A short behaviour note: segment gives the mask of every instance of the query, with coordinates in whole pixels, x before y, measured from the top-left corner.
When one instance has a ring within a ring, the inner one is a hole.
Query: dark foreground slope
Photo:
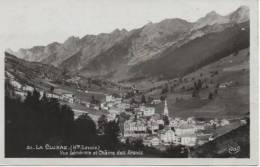
[[[222,136],[217,138],[217,139],[206,144],[198,148],[191,152],[190,157],[195,158],[201,157],[208,158],[237,158],[249,158],[250,156],[249,134],[250,128],[249,130],[249,125],[244,125]]]

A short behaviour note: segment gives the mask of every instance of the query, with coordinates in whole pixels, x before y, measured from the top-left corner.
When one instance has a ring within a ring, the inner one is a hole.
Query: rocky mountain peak
[[[208,17],[216,17],[220,16],[216,11],[212,11],[210,12],[205,16]]]
[[[249,7],[247,6],[242,6],[240,7],[234,12],[229,15],[231,23],[232,22],[241,23],[249,20],[250,15],[249,14]]]

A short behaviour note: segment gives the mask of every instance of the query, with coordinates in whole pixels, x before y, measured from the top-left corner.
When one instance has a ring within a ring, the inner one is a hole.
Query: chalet
[[[197,122],[195,126],[196,131],[203,130],[205,130],[206,126],[206,124],[204,123]]]
[[[107,120],[110,121],[114,121],[115,120],[117,115],[114,113],[109,113],[107,116]]]
[[[226,82],[219,84],[219,88],[225,88],[233,85],[231,84],[234,82],[230,81],[228,82]]]
[[[175,119],[169,121],[169,126],[171,127],[175,127],[179,126],[179,121]]]
[[[63,94],[61,97],[61,99],[70,103],[74,103],[74,95],[70,93],[65,93],[67,94]]]
[[[160,139],[156,136],[148,136],[143,139],[143,144],[146,146],[150,146],[151,147],[152,146],[156,146],[160,144]]]
[[[161,103],[161,100],[159,99],[155,99],[153,100],[152,100],[151,104],[156,105]]]
[[[28,85],[24,85],[22,88],[23,91],[27,91],[32,92],[34,91],[34,88],[33,87]]]
[[[241,125],[246,125],[247,124],[247,120],[245,119],[241,119],[240,122]]]
[[[63,94],[62,97],[67,98],[73,98],[75,96],[71,93],[65,93],[67,94]]]
[[[159,131],[158,134],[160,139],[162,143],[167,144],[171,144],[175,143],[176,138],[175,136],[175,132],[168,127],[166,127],[166,128]]]
[[[27,93],[23,91],[20,91],[16,90],[15,89],[14,94],[20,97],[22,99],[20,100],[24,100],[27,96]]]
[[[109,110],[109,113],[112,113],[117,115],[121,113],[122,111],[123,113],[123,110],[119,108],[113,107],[112,106]]]
[[[109,106],[108,108],[107,103],[104,102],[100,104],[101,109],[105,110],[109,110]]]
[[[225,126],[230,124],[229,120],[225,119],[222,119],[220,122],[220,126]]]
[[[114,99],[112,95],[106,95],[105,100],[106,98],[106,102],[110,102],[114,100],[112,99]]]
[[[145,116],[151,116],[155,114],[155,109],[156,108],[152,107],[141,106],[140,109],[141,112],[142,110],[143,116],[147,117]]]
[[[161,119],[159,119],[155,121],[158,123],[156,124],[160,125],[164,125],[164,121]]]
[[[197,142],[197,136],[195,135],[180,135],[176,137],[176,143],[179,144],[186,146],[195,146]]]
[[[125,137],[144,137],[148,135],[147,133],[147,129],[145,121],[141,119],[135,121],[131,120],[125,121],[124,126],[124,133],[123,133]]]
[[[147,122],[147,128],[151,130],[154,135],[155,131],[158,131],[159,129],[159,125],[156,121],[150,120]]]
[[[22,83],[21,85],[18,81],[14,80],[11,80],[10,83],[13,87],[17,89],[21,89],[22,87]]]
[[[60,96],[56,94],[51,93],[47,93],[46,96],[46,97],[51,98],[60,99]]]
[[[175,127],[175,132],[177,136],[186,135],[192,135],[196,133],[196,129],[194,125],[187,124],[183,124],[177,127]]]
[[[130,108],[130,104],[126,103],[123,103],[121,102],[116,105],[118,109],[119,108],[123,110],[128,109],[126,108]]]
[[[15,77],[10,73],[6,71],[5,73],[7,78],[11,79],[15,79]]]
[[[206,134],[200,133],[202,134],[197,134],[197,143],[198,145],[202,145],[208,142],[210,137],[213,135],[211,134]]]

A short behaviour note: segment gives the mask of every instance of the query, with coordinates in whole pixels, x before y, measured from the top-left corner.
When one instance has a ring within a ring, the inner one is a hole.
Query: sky
[[[222,15],[226,15],[232,12],[242,5],[247,5],[248,7],[251,0],[22,0],[0,0],[0,51],[9,48],[16,51],[20,48],[30,48],[34,46],[45,45],[55,41],[63,43],[70,36],[82,37],[88,34],[108,33],[117,28],[129,30],[141,27],[150,22],[155,23],[167,18],[181,18],[191,22],[193,22],[213,10]]]

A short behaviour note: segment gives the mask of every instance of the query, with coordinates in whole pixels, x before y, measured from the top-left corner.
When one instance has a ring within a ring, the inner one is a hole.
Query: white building
[[[229,120],[225,119],[222,119],[220,122],[220,126],[225,126],[230,124]]]
[[[140,119],[135,121],[131,120],[125,121],[124,126],[124,137],[143,137],[149,135],[145,132],[147,132],[147,128],[146,124],[144,120],[143,120]]]
[[[152,100],[151,104],[156,105],[161,103],[161,100],[159,99],[154,99],[156,100]]]
[[[156,119],[157,124],[162,125],[164,125],[164,121],[161,119],[157,120]]]
[[[74,99],[74,95],[70,93],[65,93],[67,94],[63,94],[61,97],[61,99],[68,102],[73,104],[75,100]]]
[[[175,132],[177,136],[188,135],[192,135],[196,133],[196,129],[194,125],[184,124],[180,125],[179,127],[175,127]]]
[[[168,127],[167,128],[160,130],[158,134],[160,139],[162,143],[166,144],[170,144],[175,143],[176,138],[175,137],[175,132]]]
[[[114,99],[112,95],[106,95],[105,100],[106,98],[106,102],[110,102],[114,100],[112,99]]]
[[[151,116],[155,114],[155,109],[156,108],[152,107],[141,106],[140,109],[141,112],[142,110],[143,116]]]
[[[160,144],[160,139],[156,136],[148,136],[144,138],[143,143],[145,146],[151,146],[149,147],[153,146],[156,146]]]
[[[27,93],[23,91],[18,91],[16,90],[13,92],[21,98],[21,100],[24,100],[26,98],[27,94]]]
[[[21,89],[22,87],[22,83],[21,85],[18,81],[14,80],[11,80],[10,83],[13,87],[17,89]]]
[[[150,120],[147,122],[147,128],[151,130],[154,135],[155,131],[159,130],[159,125],[156,121]]]
[[[22,87],[22,90],[25,91],[33,92],[34,90],[34,88],[32,86],[26,85]]]
[[[197,138],[196,135],[180,135],[182,136],[177,136],[177,140],[176,140],[178,144],[180,144],[186,146],[195,146],[197,142]]]
[[[60,99],[60,96],[56,94],[51,93],[47,93],[46,96],[46,97],[51,98]]]
[[[71,93],[65,93],[67,94],[63,94],[62,97],[67,98],[73,98],[75,96]]]
[[[122,112],[123,112],[122,109],[113,107],[108,110],[110,114],[111,113],[118,115]]]

